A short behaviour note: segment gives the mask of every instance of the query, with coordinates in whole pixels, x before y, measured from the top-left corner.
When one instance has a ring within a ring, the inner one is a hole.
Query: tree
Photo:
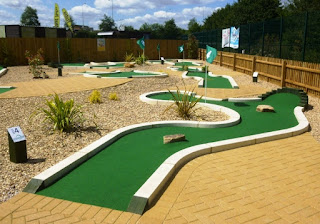
[[[151,34],[151,38],[154,39],[163,39],[164,37],[163,33],[164,29],[164,26],[160,24],[156,23],[152,24],[145,23],[143,24],[142,24],[139,30],[139,31],[144,32],[150,32]]]
[[[40,24],[37,13],[37,10],[32,8],[33,7],[27,6],[21,16],[21,17],[20,21],[21,25],[30,26],[40,26]]]
[[[293,13],[311,11],[316,11],[320,10],[320,1],[318,0],[289,0],[289,4],[284,8],[289,12],[287,13]]]
[[[135,31],[134,27],[132,26],[124,26],[124,30],[127,31]]]
[[[116,28],[115,23],[113,19],[113,18],[110,17],[104,14],[104,18],[102,20],[101,18],[101,23],[99,25],[99,29],[102,31],[113,31],[117,30],[117,26]]]
[[[201,27],[197,22],[195,18],[193,18],[189,21],[188,26],[188,30],[190,34],[193,33],[201,31]]]
[[[70,15],[68,16],[70,16],[70,20],[72,28],[74,28],[75,24],[73,17]],[[64,27],[69,29],[69,28],[66,22],[64,22]]]
[[[176,26],[175,21],[174,19],[171,19],[165,22],[163,33],[165,39],[180,39],[181,35],[181,29],[180,29]]]

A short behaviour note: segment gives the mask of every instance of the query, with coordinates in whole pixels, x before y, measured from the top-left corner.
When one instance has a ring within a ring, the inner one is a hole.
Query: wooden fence
[[[231,68],[236,71],[242,72],[251,75],[256,71],[259,73],[259,78],[278,85],[282,87],[289,87],[303,89],[306,93],[314,95],[320,98],[320,64],[317,64],[304,62],[288,60],[273,58],[258,56],[249,55],[232,53],[219,51],[217,56],[213,63],[217,64]],[[198,54],[198,59],[205,60],[206,53],[204,49],[199,49]]]
[[[32,53],[35,53],[41,47],[44,51],[45,62],[58,62],[57,43],[59,40],[60,46],[60,56],[61,62],[88,62],[93,61],[97,62],[108,61],[123,61],[126,54],[133,53],[135,57],[143,53],[142,49],[136,44],[137,39],[105,39],[105,51],[97,51],[97,39],[89,38],[70,38],[72,39],[64,38],[0,38],[0,64],[3,63],[4,57],[6,57],[9,65],[26,65],[27,61],[25,57],[25,51],[28,50]],[[178,53],[178,47],[186,42],[185,40],[145,40],[145,55],[150,59],[159,59],[159,54],[157,50],[157,45],[160,44],[160,48],[161,56],[168,58],[182,58],[182,53]],[[6,56],[2,53],[5,49],[8,53]]]

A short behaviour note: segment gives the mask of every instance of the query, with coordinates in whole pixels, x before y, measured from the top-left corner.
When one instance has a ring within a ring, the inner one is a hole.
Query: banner
[[[184,45],[182,45],[178,47],[179,53],[182,53],[184,50]]]
[[[105,39],[103,38],[98,38],[97,41],[97,51],[105,51]]]
[[[64,7],[62,10],[64,17],[65,20],[71,32],[73,32],[71,20],[69,15],[66,9]]]
[[[231,31],[230,46],[231,48],[238,49],[239,47],[239,38],[240,26],[237,30],[236,27],[231,27]]]
[[[222,48],[226,47],[230,47],[230,28],[226,28],[228,29],[223,29],[222,32]]]
[[[57,3],[55,3],[54,18],[54,27],[59,28],[60,24],[60,12],[59,7]]]

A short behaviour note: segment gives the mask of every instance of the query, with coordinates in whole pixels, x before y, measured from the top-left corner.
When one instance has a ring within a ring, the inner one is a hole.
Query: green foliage
[[[136,64],[141,65],[147,61],[148,59],[148,57],[144,55],[139,55],[139,56],[135,58],[135,60]]]
[[[44,64],[44,60],[42,54],[43,56],[43,51],[41,47],[34,56],[27,50],[26,49],[25,55],[28,61],[29,67],[29,73],[33,74],[34,77],[37,78],[41,77],[42,71],[42,65]]]
[[[101,98],[101,94],[100,91],[96,90],[93,90],[89,97],[89,99],[90,103],[94,104],[96,103],[100,104],[102,102]]]
[[[41,107],[30,117],[33,118],[39,115],[43,115],[44,117],[43,122],[48,122],[53,125],[53,130],[58,130],[62,132],[65,131],[69,131],[74,128],[78,127],[78,126],[83,124],[85,120],[81,111],[82,107],[81,105],[75,105],[74,101],[75,100],[71,99],[65,102],[56,94],[55,94],[51,100],[46,99],[45,104],[46,107]]]
[[[186,65],[182,65],[182,70],[184,71],[188,71],[188,66]]]
[[[79,31],[75,33],[74,37],[77,38],[97,38],[98,36],[97,37],[97,32],[86,30],[79,30]]]
[[[21,25],[28,26],[40,26],[40,24],[37,13],[37,10],[29,6],[27,6],[21,16],[21,17],[20,21]]]
[[[134,62],[135,60],[135,56],[134,58],[133,53],[129,54],[126,53],[125,58],[124,57],[125,62]]]
[[[151,32],[151,38],[154,39],[180,39],[182,35],[183,33],[184,35],[184,30],[178,27],[177,26],[174,19],[169,19],[171,20],[165,21],[164,25],[156,23],[152,24],[145,23],[141,25],[139,31],[144,32]]]
[[[174,19],[169,19],[171,20],[166,21],[164,25],[164,31],[163,29],[164,34],[164,38],[167,39],[180,39],[182,35],[182,32],[180,28],[178,28],[176,24]]]
[[[188,30],[189,34],[195,33],[196,32],[200,32],[201,30],[201,25],[199,25],[195,18],[193,18],[189,21],[188,26]]]
[[[117,30],[117,27],[115,25],[115,21],[110,17],[105,14],[104,13],[104,17],[101,19],[101,23],[99,25],[99,30],[102,31],[112,31]]]
[[[69,14],[71,24],[72,28],[74,28],[75,24],[74,20],[72,16],[72,15]],[[64,25],[64,27],[68,29],[69,30],[68,24],[67,24],[65,20]]]
[[[208,66],[204,66],[201,68],[202,72],[206,72],[205,71],[209,72]],[[206,69],[207,69],[207,70],[206,71]]]
[[[5,67],[9,66],[11,61],[13,61],[9,49],[7,45],[6,39],[1,39],[0,37],[0,64],[4,67]]]
[[[109,96],[109,100],[115,100],[115,101],[119,100],[119,96],[118,98],[117,93],[113,92],[114,93],[110,93]]]
[[[183,94],[177,86],[177,92],[173,92],[169,90],[168,90],[171,95],[174,102],[173,104],[166,108],[165,112],[172,108],[172,107],[176,106],[174,109],[177,111],[178,115],[184,119],[190,119],[193,113],[194,113],[195,107],[197,104],[202,98],[202,96],[198,98],[195,97],[194,92],[195,87],[189,90],[186,89],[186,85]]]
[[[132,26],[125,26],[124,29],[124,31],[135,31],[134,27]]]
[[[198,57],[198,42],[195,36],[191,34],[188,37],[188,41],[186,45],[187,45],[188,58],[195,59],[199,58]]]

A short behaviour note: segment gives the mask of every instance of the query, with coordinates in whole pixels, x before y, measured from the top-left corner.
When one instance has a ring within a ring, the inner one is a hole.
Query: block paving
[[[255,145],[207,155],[195,159],[186,164],[178,173],[155,205],[141,216],[136,214],[62,200],[22,192],[5,203],[0,204],[0,223],[35,223],[39,224],[46,223],[52,223],[56,224],[65,223],[172,223],[279,223],[320,223],[320,144],[308,133],[299,136]]]

